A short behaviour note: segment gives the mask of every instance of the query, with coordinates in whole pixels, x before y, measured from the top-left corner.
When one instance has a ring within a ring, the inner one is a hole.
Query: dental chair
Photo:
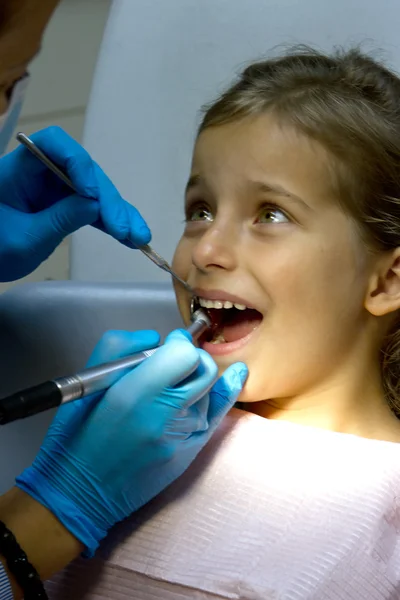
[[[138,284],[82,283],[71,281],[67,282],[49,282],[28,284],[13,288],[0,296],[0,397],[51,378],[74,373],[84,366],[96,343],[105,331],[113,329],[135,330],[156,328],[163,336],[170,330],[181,325],[172,288],[169,284],[158,283]],[[0,494],[12,486],[15,476],[33,460],[54,414],[54,410],[3,426],[0,430]]]

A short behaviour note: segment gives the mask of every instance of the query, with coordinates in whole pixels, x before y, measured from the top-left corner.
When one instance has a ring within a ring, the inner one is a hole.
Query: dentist
[[[153,356],[113,385],[106,393],[64,405],[59,409],[34,462],[16,480],[16,485],[0,498],[0,600],[48,598],[42,582],[82,553],[89,558],[112,526],[137,510],[183,473],[210,438],[239,395],[247,375],[245,364],[233,364],[218,380],[217,368],[210,356],[193,345],[185,332],[175,330]],[[151,234],[139,212],[122,198],[110,180],[84,149],[61,129],[53,127],[34,134],[32,138],[71,178],[79,193],[73,193],[22,146],[0,159],[0,281],[11,281],[24,277],[48,257],[65,237],[86,224],[93,226],[131,248],[149,242]],[[0,9],[0,114],[0,151],[4,150],[13,131],[21,104],[27,63],[38,50],[42,33],[57,3],[53,0],[3,0]],[[156,346],[160,340],[156,331],[109,332],[100,340],[89,361],[91,366]]]

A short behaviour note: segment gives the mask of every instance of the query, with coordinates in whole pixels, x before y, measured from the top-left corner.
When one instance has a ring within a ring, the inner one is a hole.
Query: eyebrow
[[[200,175],[191,175],[186,185],[185,192],[186,193],[192,188],[197,186],[201,181],[201,179]]]
[[[30,55],[27,57],[21,62],[17,64],[12,65],[9,70],[14,71],[19,71],[20,69],[24,69],[24,73],[17,79],[20,79],[24,77],[29,74],[29,70],[30,64],[32,61],[38,57],[42,50],[42,43],[40,43],[33,55]]]
[[[300,197],[293,193],[287,190],[283,187],[278,184],[271,184],[266,182],[260,181],[252,181],[251,184],[254,187],[260,192],[278,195],[288,198],[292,199],[300,204],[309,211],[311,207]]]
[[[297,202],[310,211],[310,206],[300,197],[287,190],[283,187],[277,184],[272,184],[262,181],[250,181],[249,183],[251,187],[255,188],[259,192],[278,195],[295,200]],[[202,177],[197,174],[190,176],[185,189],[185,193],[187,194],[189,190],[195,187],[202,182]]]

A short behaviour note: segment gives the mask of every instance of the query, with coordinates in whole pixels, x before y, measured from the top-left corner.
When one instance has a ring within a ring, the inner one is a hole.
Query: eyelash
[[[192,220],[193,214],[197,211],[202,210],[205,212],[213,213],[212,212],[209,207],[203,202],[194,202],[193,204],[186,207],[185,211],[186,213],[184,221],[186,223],[203,223],[208,221],[206,219]],[[294,221],[293,220],[288,213],[284,210],[277,204],[273,202],[268,202],[259,207],[258,211],[258,215],[257,219],[259,219],[262,213],[267,211],[276,212],[280,212],[290,222]],[[258,223],[256,220],[255,224],[266,225],[272,223]]]
[[[281,208],[278,204],[271,202],[267,202],[269,203],[263,204],[259,209],[258,214],[258,218],[259,220],[261,214],[268,211],[273,212],[278,212],[282,214],[289,222],[292,222],[293,220],[286,211]],[[264,223],[258,223],[262,225]],[[270,223],[266,223],[264,224],[268,224]]]
[[[194,203],[188,205],[185,209],[185,218],[184,222],[187,223],[200,222],[204,222],[201,220],[197,221],[193,221],[191,217],[192,217],[195,212],[199,210],[204,210],[204,212],[212,212],[208,206],[203,202],[192,202]]]

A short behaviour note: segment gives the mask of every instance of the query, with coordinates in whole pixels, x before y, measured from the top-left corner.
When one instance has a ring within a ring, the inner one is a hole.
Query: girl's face
[[[348,366],[359,351],[371,353],[370,316],[364,305],[371,269],[369,256],[352,220],[343,211],[334,195],[330,158],[321,146],[288,127],[279,126],[272,115],[267,114],[205,130],[198,138],[194,152],[191,174],[186,193],[186,227],[175,253],[173,267],[196,291],[202,305],[214,306],[211,312],[220,325],[212,343],[203,343],[203,347],[211,354],[222,371],[232,362],[243,361],[249,366],[249,378],[240,400],[252,402],[272,398],[289,398],[303,394],[312,394],[347,377]],[[176,292],[180,310],[187,323],[190,316],[188,293],[178,286]],[[239,303],[239,309],[218,307],[228,307]],[[254,310],[242,310],[243,305]]]

